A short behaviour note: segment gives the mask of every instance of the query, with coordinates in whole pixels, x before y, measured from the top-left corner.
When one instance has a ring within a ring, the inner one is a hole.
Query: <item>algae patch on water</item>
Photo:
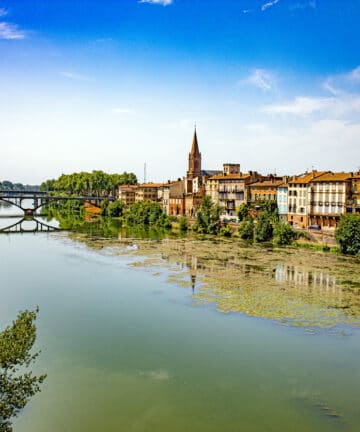
[[[277,249],[250,246],[241,241],[227,240],[199,240],[186,238],[157,240],[124,238],[111,240],[71,234],[73,239],[85,242],[93,249],[111,251],[117,255],[133,257],[130,266],[151,269],[155,274],[161,269],[168,273],[168,282],[189,289],[195,307],[202,305],[214,305],[217,311],[224,313],[239,313],[274,320],[282,325],[329,328],[345,324],[360,328],[360,265],[357,259],[337,255],[294,248]]]

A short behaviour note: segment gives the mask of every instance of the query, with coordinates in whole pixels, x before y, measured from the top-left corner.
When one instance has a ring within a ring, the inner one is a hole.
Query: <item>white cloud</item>
[[[262,5],[261,10],[264,11],[269,8],[277,4],[281,0],[272,0]]]
[[[272,89],[274,84],[274,82],[272,74],[264,69],[255,69],[250,75],[249,77],[239,82],[240,85],[251,85],[256,87],[264,91],[268,91]]]
[[[344,94],[338,97],[323,98],[309,97],[297,97],[292,101],[282,104],[273,104],[262,107],[261,111],[262,111],[268,114],[287,114],[305,116],[317,113],[324,113],[328,115],[340,116],[356,114],[360,112],[360,96],[356,94]]]
[[[19,29],[17,25],[4,22],[0,22],[0,39],[11,40],[21,40],[26,38],[26,33],[23,31]]]
[[[360,82],[360,66],[357,67],[348,73],[347,77],[350,81],[355,82]]]
[[[8,13],[8,11],[4,8],[0,8],[0,17],[6,16]]]
[[[125,115],[131,114],[135,114],[135,111],[129,108],[113,108],[112,111],[113,113],[118,114],[127,114]]]
[[[173,2],[173,0],[139,0],[139,3],[143,3],[156,4],[160,5],[165,6],[171,5]]]
[[[60,72],[60,75],[66,78],[74,80],[85,81],[91,81],[92,79],[92,78],[86,75],[76,73],[69,71],[62,71],[64,72]]]

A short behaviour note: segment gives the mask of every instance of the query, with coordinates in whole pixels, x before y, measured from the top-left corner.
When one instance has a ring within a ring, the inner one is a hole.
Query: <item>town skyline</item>
[[[85,8],[82,2],[65,0],[55,6],[42,0],[33,4],[0,0],[0,88],[2,95],[0,106],[1,178],[34,184],[63,173],[101,169],[108,172],[134,171],[139,179],[143,179],[143,165],[147,162],[148,180],[161,181],[182,175],[186,168],[186,155],[194,124],[197,124],[204,166],[217,170],[225,162],[239,162],[243,169],[282,174],[299,173],[309,170],[355,171],[359,168],[360,114],[360,59],[355,45],[360,36],[358,26],[360,7],[356,1],[349,1],[340,8],[337,1],[289,0],[253,0],[196,2],[188,0],[108,1],[105,8],[98,0],[90,0]]]

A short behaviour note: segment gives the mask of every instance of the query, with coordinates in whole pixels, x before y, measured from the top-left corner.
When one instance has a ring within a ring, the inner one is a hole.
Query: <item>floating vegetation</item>
[[[99,250],[106,249],[118,254],[135,258],[129,265],[142,268],[152,268],[153,272],[160,268],[165,268],[168,273],[168,282],[185,288],[192,287],[193,306],[214,305],[217,311],[227,314],[236,313],[273,320],[282,325],[329,329],[342,325],[360,327],[360,263],[356,258],[340,256],[316,251],[304,250],[293,247],[279,248],[251,246],[240,240],[219,239],[169,238],[155,240],[127,238],[123,235],[118,239],[97,238],[72,233],[70,238],[86,242],[89,247]]]

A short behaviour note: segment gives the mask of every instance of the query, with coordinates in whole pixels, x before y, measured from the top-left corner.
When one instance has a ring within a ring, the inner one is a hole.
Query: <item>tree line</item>
[[[8,180],[2,180],[4,181],[0,181],[0,190],[4,190],[27,191],[36,191],[40,190],[40,186],[38,185],[25,185],[21,183],[14,183]]]
[[[40,187],[40,191],[65,193],[71,195],[77,194],[80,195],[85,195],[102,196],[115,195],[116,188],[120,185],[127,184],[133,185],[137,183],[137,178],[135,174],[124,172],[121,174],[109,174],[99,170],[95,170],[91,172],[84,172],[69,174],[63,174],[57,179],[50,179],[43,182]]]

